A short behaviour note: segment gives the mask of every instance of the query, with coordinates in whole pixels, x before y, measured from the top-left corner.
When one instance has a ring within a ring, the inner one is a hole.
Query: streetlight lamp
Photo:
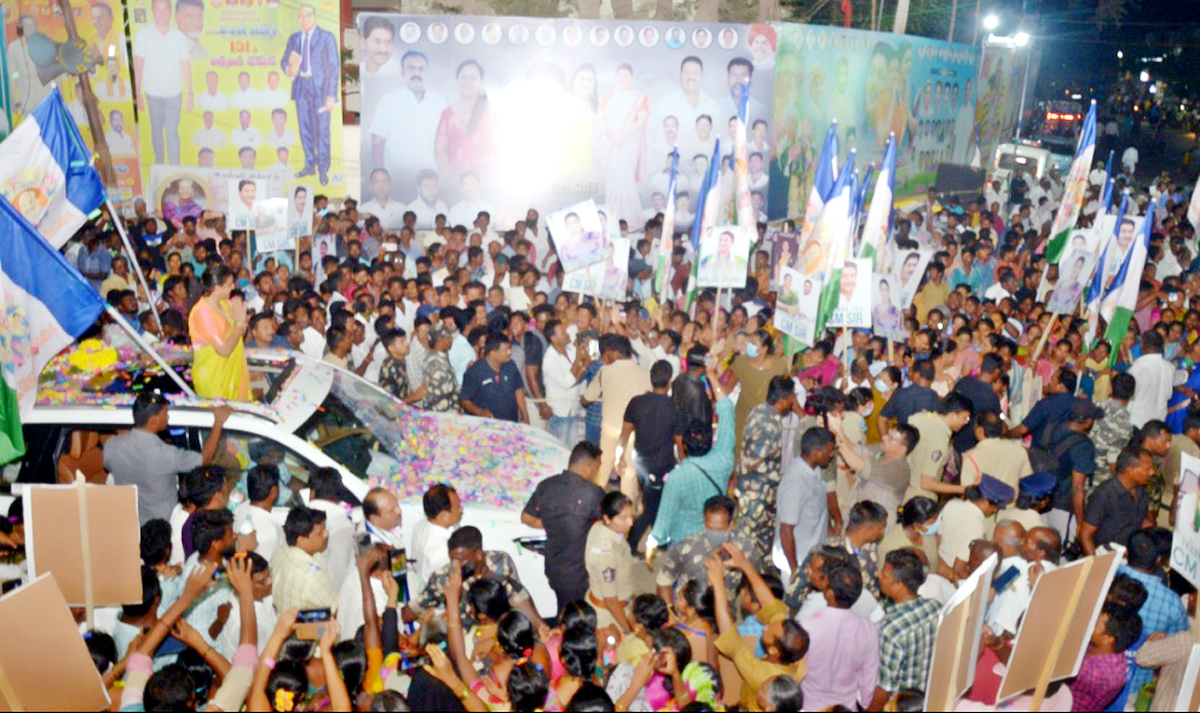
[[[987,31],[981,43],[981,50],[978,64],[976,84],[976,96],[979,96],[979,86],[982,80],[982,72],[986,47],[992,40],[994,30],[998,28],[1000,21],[999,16],[994,13],[990,13],[983,18],[982,23],[983,28]]]
[[[998,16],[994,14],[988,14],[983,20],[983,28],[989,32],[993,31],[999,26],[1000,20]]]
[[[1029,41],[1030,37],[1028,33],[1023,32],[1017,32],[1013,37],[1014,44],[1018,47],[1023,47],[1027,45]]]

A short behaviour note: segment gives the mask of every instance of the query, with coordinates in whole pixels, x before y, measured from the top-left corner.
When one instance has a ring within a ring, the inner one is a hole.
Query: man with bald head
[[[367,493],[363,500],[362,507],[364,518],[362,532],[370,537],[372,542],[394,549],[402,546],[399,530],[402,520],[402,514],[396,496],[384,488],[374,488]]]
[[[1003,589],[999,590],[988,610],[986,623],[997,636],[1015,636],[1020,621],[1029,606],[1036,578],[1045,572],[1056,568],[1061,548],[1061,540],[1056,530],[1048,527],[1035,527],[1025,533],[1022,526],[1015,522],[1007,521],[997,526],[994,537],[998,543],[1004,540],[1006,544],[1000,546],[1002,550],[1010,545],[1014,547],[1013,554],[1002,560],[996,578],[1003,578],[1014,568],[1016,573]],[[1023,532],[1023,537],[1016,536],[1018,531]]]
[[[1026,533],[1024,528],[1021,524],[1014,521],[1005,520],[999,523],[995,528],[993,532],[992,540],[999,548],[1002,562],[1010,558],[1019,557],[1021,549]],[[1005,569],[1002,563],[1001,572]]]

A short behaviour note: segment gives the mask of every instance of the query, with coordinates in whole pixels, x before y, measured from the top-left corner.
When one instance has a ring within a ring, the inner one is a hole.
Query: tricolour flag
[[[665,301],[667,287],[670,283],[669,276],[670,265],[673,248],[673,239],[675,220],[678,159],[678,150],[673,148],[671,152],[671,168],[669,177],[668,192],[660,238],[655,277],[655,291],[659,296],[659,303]]]
[[[0,306],[4,317],[0,332],[0,464],[23,455],[25,448],[19,417],[34,406],[40,373],[49,361],[95,323],[104,306],[100,296],[67,260],[40,235],[31,223],[6,201],[0,201]]]
[[[852,151],[840,173],[830,195],[815,223],[813,235],[826,249],[823,269],[824,279],[815,324],[815,335],[821,335],[829,318],[837,307],[839,295],[842,268],[850,254],[849,247],[852,242],[854,198],[853,176],[854,172],[854,152]]]
[[[742,92],[739,104],[735,130],[733,152],[734,192],[736,197],[737,225],[754,227],[757,222],[757,215],[752,202],[748,166],[747,131],[747,117],[750,94],[750,83],[747,81],[742,84]]]
[[[1110,150],[1105,169],[1106,173],[1105,180],[1101,195],[1099,213],[1106,215],[1111,209],[1112,199],[1112,195],[1114,188],[1114,183],[1112,171],[1112,167],[1115,151]]]
[[[835,118],[828,130],[814,174],[813,181],[801,227],[800,245],[806,244],[807,238],[811,233],[825,203],[829,199],[838,175],[836,164],[838,152],[838,143],[836,131],[837,123]]]
[[[1075,225],[1082,208],[1088,184],[1088,175],[1090,171],[1096,143],[1096,105],[1093,99],[1084,121],[1077,148],[1067,179],[1065,192],[1050,231],[1050,238],[1046,250],[1047,260],[1052,264],[1057,264],[1061,258],[1068,243],[1070,231]]]
[[[1149,202],[1142,228],[1142,233],[1134,242],[1127,256],[1101,301],[1100,313],[1107,323],[1105,338],[1110,344],[1110,355],[1116,355],[1119,345],[1127,333],[1133,313],[1136,308],[1143,270],[1146,262],[1154,222],[1155,202]]]
[[[1086,294],[1085,309],[1088,320],[1088,325],[1085,340],[1090,349],[1094,347],[1099,317],[1100,304],[1105,292],[1104,279],[1110,250],[1115,251],[1119,249],[1115,244],[1118,233],[1128,205],[1129,193],[1125,192],[1119,208],[1113,232],[1110,238],[1104,241],[1104,247],[1101,253]],[[1096,216],[1096,223],[1099,224],[1100,216]],[[1101,215],[1106,215],[1108,211],[1104,211]]]
[[[56,249],[62,247],[86,221],[88,216],[105,201],[105,191],[98,172],[91,166],[90,155],[73,120],[69,116],[58,89],[54,88],[0,145],[0,192]]]
[[[696,297],[698,288],[697,276],[699,264],[699,241],[704,227],[717,225],[720,207],[720,141],[716,140],[714,148],[714,152],[699,193],[698,212],[692,225],[691,240],[693,251],[693,262],[687,285],[686,309],[690,309]]]
[[[893,133],[889,137],[884,156],[876,182],[875,190],[867,214],[863,234],[863,241],[858,256],[862,258],[873,258],[886,243],[892,227],[892,218],[896,161],[895,138]]]

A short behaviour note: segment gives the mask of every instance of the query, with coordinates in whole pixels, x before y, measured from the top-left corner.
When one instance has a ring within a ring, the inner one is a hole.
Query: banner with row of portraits
[[[71,7],[77,36],[88,46],[84,58],[89,67],[88,75],[103,124],[103,132],[112,159],[117,184],[106,186],[109,198],[117,205],[127,204],[142,193],[142,172],[140,168],[130,67],[121,0],[91,0]],[[79,78],[64,72],[58,48],[69,39],[59,3],[45,0],[9,0],[4,6],[4,26],[6,45],[8,116],[0,116],[7,123],[0,135],[4,136],[32,111],[56,83],[71,115],[89,148],[94,149],[92,134],[82,99]]]
[[[589,200],[608,206],[611,218],[635,230],[665,208],[671,148],[680,149],[676,229],[689,230],[699,208],[694,200],[719,139],[723,157],[732,154],[732,122],[743,82],[750,81],[749,144],[752,188],[765,219],[770,142],[775,30],[770,25],[747,25],[534,19],[505,17],[427,16],[363,13],[357,17],[363,50],[359,73],[362,85],[362,197],[384,207],[395,202],[417,214],[418,228],[429,227],[438,213],[446,214],[450,224],[471,225],[481,209],[490,212],[493,224],[508,228],[532,206],[547,211]]]
[[[897,163],[894,193],[897,202],[923,193],[935,179],[939,163],[965,164],[969,161],[976,113],[976,80],[980,48],[918,37],[823,26],[773,24],[778,42],[774,68],[774,145],[770,156],[769,213],[772,220],[803,216],[815,167],[828,126],[836,119],[839,144],[839,165],[855,149],[857,166],[881,162],[889,134],[897,136]]]
[[[308,185],[312,190],[337,192],[344,181],[341,102],[340,7],[336,0],[282,0],[275,2],[204,3],[199,0],[128,0],[132,56],[132,72],[137,90],[139,153],[143,167],[184,166],[206,168],[237,168],[241,171],[272,170]]]

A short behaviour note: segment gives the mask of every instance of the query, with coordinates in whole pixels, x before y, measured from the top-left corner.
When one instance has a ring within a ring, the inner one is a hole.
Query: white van
[[[420,497],[430,484],[441,481],[455,486],[465,507],[462,524],[481,528],[486,548],[509,552],[540,613],[552,617],[556,602],[545,578],[543,558],[518,544],[517,539],[545,537],[543,532],[520,524],[520,511],[539,480],[565,470],[570,452],[544,431],[524,425],[463,415],[433,413],[409,407],[351,372],[299,355],[248,350],[252,378],[266,390],[259,402],[229,404],[236,409],[226,423],[216,464],[242,472],[259,462],[278,463],[283,479],[298,491],[314,468],[335,467],[349,490],[360,498],[372,487],[383,486],[395,493],[402,504],[404,542],[411,542],[412,527],[424,516]],[[179,394],[161,371],[141,364],[126,364],[98,373],[73,372],[60,357],[44,371],[37,404],[23,422],[28,451],[24,458],[5,467],[4,478],[18,494],[24,483],[62,482],[79,469],[94,482],[103,482],[103,444],[109,437],[132,426],[133,389],[159,387],[171,401],[166,441],[198,451],[212,426],[211,402]],[[190,364],[190,357],[183,353],[167,357],[174,364]],[[410,570],[410,592],[417,597],[420,585]]]
[[[1051,152],[1046,148],[1025,143],[1004,143],[997,145],[990,174],[990,180],[1000,180],[1006,185],[1012,174],[1016,169],[1021,169],[1039,180],[1048,173],[1053,161]]]

